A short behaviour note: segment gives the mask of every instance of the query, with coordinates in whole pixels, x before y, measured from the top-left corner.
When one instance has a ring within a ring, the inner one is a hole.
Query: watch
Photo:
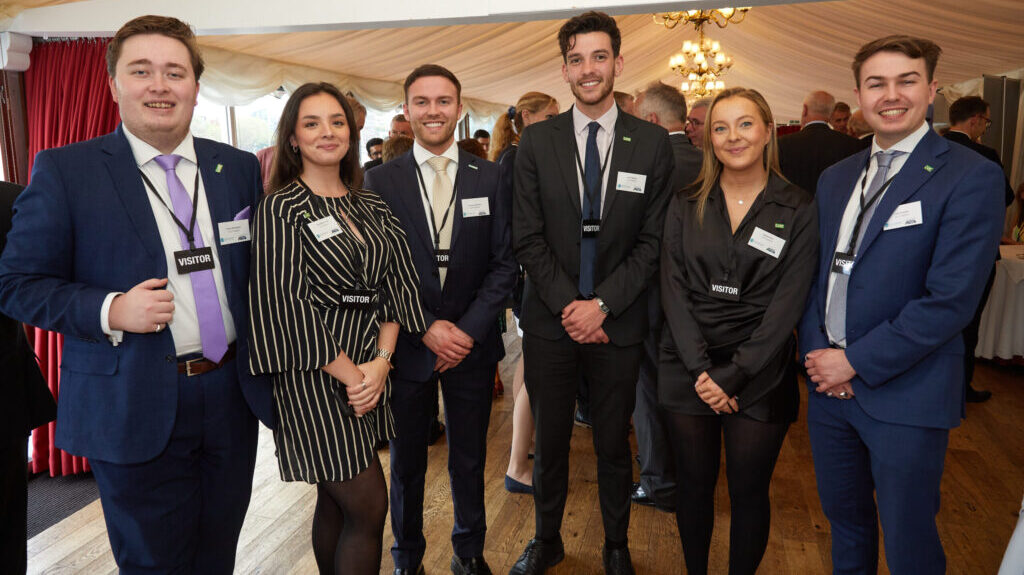
[[[607,306],[602,298],[598,297],[596,301],[599,307],[600,311],[606,315],[610,313],[610,308]]]
[[[393,355],[392,351],[382,348],[378,348],[375,357],[384,359],[391,366],[391,359]]]

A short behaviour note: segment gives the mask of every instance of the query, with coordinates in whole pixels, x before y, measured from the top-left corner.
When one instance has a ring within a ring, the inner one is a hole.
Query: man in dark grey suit
[[[819,176],[828,167],[863,148],[855,138],[831,128],[827,122],[831,115],[835,104],[835,98],[826,92],[816,91],[808,95],[803,102],[800,131],[779,138],[779,158],[781,171],[786,178],[810,193],[815,194]]]
[[[0,470],[0,545],[0,573],[24,573],[26,569],[26,526],[27,514],[26,439],[32,429],[53,420],[56,414],[56,403],[47,387],[27,341],[22,324],[0,313],[0,370],[4,375],[0,380]],[[5,246],[7,233],[11,227],[13,204],[22,187],[14,183],[0,182],[0,253]]]
[[[516,255],[530,279],[521,310],[525,379],[535,420],[536,450],[534,474],[536,534],[512,569],[512,574],[539,574],[564,558],[560,529],[568,488],[568,458],[577,383],[582,375],[589,382],[601,510],[605,534],[604,565],[606,573],[633,574],[627,543],[632,472],[628,436],[644,339],[648,333],[647,285],[657,269],[665,208],[671,187],[672,155],[667,131],[623,112],[614,103],[614,79],[622,72],[621,37],[614,19],[600,12],[589,12],[566,21],[557,35],[563,59],[563,77],[576,97],[572,109],[548,121],[533,124],[524,131],[517,156],[514,193],[513,242]]]
[[[670,448],[657,403],[657,381],[658,345],[663,317],[660,301],[660,290],[656,275],[651,285],[648,300],[650,331],[644,343],[645,353],[641,366],[637,389],[633,421],[637,439],[640,470],[640,481],[634,484],[632,495],[633,502],[645,505],[654,505],[664,510],[675,509],[675,472]],[[703,157],[701,150],[692,145],[684,131],[687,112],[685,96],[677,89],[661,82],[654,82],[636,97],[636,107],[640,118],[662,127],[668,131],[675,162],[672,181],[672,192],[676,193],[694,181],[700,170]]]

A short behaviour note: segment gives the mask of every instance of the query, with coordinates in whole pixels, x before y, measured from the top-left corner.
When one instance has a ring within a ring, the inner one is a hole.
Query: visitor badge
[[[330,215],[307,224],[308,228],[317,240],[321,242],[342,233],[342,229],[337,221],[334,217]]]
[[[487,197],[480,197],[478,198],[466,198],[462,199],[462,214],[464,218],[486,216],[490,216],[489,202]]]
[[[899,205],[883,226],[883,230],[889,230],[918,225],[923,223],[921,201],[917,201]]]
[[[629,173],[620,171],[617,176],[616,187],[616,191],[623,191],[641,194],[645,192],[646,175]]]
[[[748,245],[774,258],[778,259],[786,241],[783,239],[756,226],[748,242]]]
[[[250,241],[251,238],[248,218],[240,220],[235,220],[227,222],[219,222],[218,227],[220,245],[229,245],[246,241]]]
[[[199,248],[177,251],[173,253],[178,273],[183,276],[194,272],[214,269],[215,265],[211,248],[207,246]]]

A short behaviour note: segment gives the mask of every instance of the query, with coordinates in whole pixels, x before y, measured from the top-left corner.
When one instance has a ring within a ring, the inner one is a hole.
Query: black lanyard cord
[[[864,192],[867,176],[866,171],[861,181],[859,197],[859,210],[850,236],[847,245],[846,253],[853,255],[851,252],[854,248],[858,247],[857,242],[860,229],[863,223],[863,219],[866,211],[878,201],[897,174],[892,175],[886,180],[881,188],[865,204]]]
[[[197,165],[197,169],[194,184],[194,190],[192,200],[192,213],[189,225],[187,228],[177,217],[173,210],[161,197],[148,177],[139,168],[139,172],[147,186],[164,207],[168,210],[175,224],[185,233],[190,249],[195,249],[194,236],[194,232],[198,210],[196,204],[198,197],[199,171]]]
[[[439,228],[434,215],[433,204],[428,196],[426,187],[425,180],[422,174],[422,166],[417,165],[417,175],[419,184],[424,198],[430,208],[428,212],[434,236],[434,248],[438,251],[440,244],[440,231],[446,226],[457,196],[458,176],[458,171],[457,171],[450,200],[448,205],[445,211]]]
[[[591,190],[587,185],[585,171],[579,153],[578,146],[574,146],[574,153],[576,161],[583,184],[585,194],[590,201],[590,212],[587,219],[595,219],[593,212],[595,201],[594,193],[596,192],[598,201],[600,198],[600,191],[603,185],[605,172],[610,159],[614,137],[613,137],[606,150],[605,158],[603,164],[600,168],[598,190]],[[598,214],[598,220],[601,214]]]

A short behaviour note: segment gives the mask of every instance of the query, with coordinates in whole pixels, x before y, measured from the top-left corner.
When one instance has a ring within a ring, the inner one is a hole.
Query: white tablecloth
[[[1000,247],[1001,259],[997,263],[994,283],[981,319],[978,345],[975,351],[975,356],[989,359],[996,357],[1009,360],[1018,357],[1024,357],[1024,245],[1004,246]]]

